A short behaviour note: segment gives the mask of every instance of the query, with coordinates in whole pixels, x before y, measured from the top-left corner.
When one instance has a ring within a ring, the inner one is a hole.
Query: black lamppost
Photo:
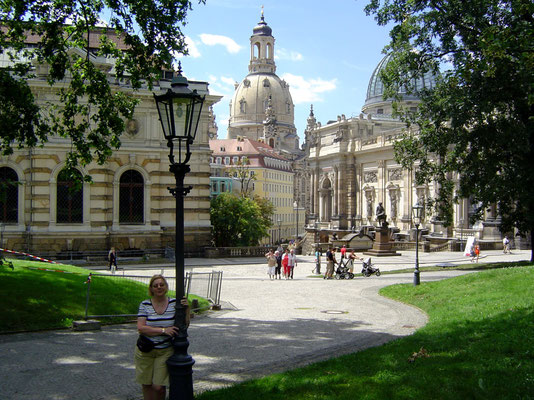
[[[278,237],[279,245],[281,245],[281,230],[282,220],[280,218],[277,220],[278,224]]]
[[[191,156],[191,147],[195,138],[205,97],[198,94],[196,90],[189,90],[187,79],[182,74],[181,66],[179,63],[178,74],[172,81],[171,86],[166,93],[159,95],[154,94],[160,120],[169,151],[170,171],[175,175],[176,187],[168,189],[176,200],[176,222],[175,245],[176,303],[175,325],[180,329],[173,342],[174,353],[167,361],[170,379],[169,396],[170,400],[186,400],[193,399],[192,365],[196,362],[187,352],[188,346],[186,316],[187,309],[180,305],[180,300],[185,296],[184,283],[184,198],[192,188],[191,186],[184,187],[184,177],[190,170],[188,163]]]
[[[419,251],[419,226],[421,222],[422,214],[424,207],[417,202],[412,208],[412,215],[414,224],[416,228],[416,255],[415,262],[414,281],[414,285],[419,285],[420,283],[419,259],[418,255]]]

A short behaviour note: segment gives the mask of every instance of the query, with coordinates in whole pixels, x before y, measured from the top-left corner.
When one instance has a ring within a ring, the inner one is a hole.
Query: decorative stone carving
[[[388,169],[388,180],[393,181],[402,179],[402,170],[403,169],[399,168]]]
[[[131,119],[127,121],[126,126],[126,132],[130,135],[134,136],[135,135],[139,132],[139,122],[135,119]]]
[[[373,194],[371,191],[367,191],[365,195],[366,195],[367,213],[367,218],[370,219],[372,218],[373,212]]]
[[[369,171],[364,173],[364,183],[374,183],[378,182],[377,171]]]
[[[397,207],[398,195],[398,191],[396,190],[390,190],[389,193],[390,196],[391,214],[392,219],[395,219],[397,216]]]

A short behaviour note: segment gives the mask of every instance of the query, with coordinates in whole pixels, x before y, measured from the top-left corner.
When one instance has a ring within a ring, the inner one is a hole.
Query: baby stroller
[[[379,268],[375,268],[371,262],[371,258],[369,257],[365,259],[364,259],[362,263],[362,269],[361,273],[366,277],[368,277],[374,274],[376,274],[376,276],[380,276],[380,272]]]
[[[354,278],[354,274],[349,271],[349,269],[345,263],[344,265],[342,261],[340,261],[337,268],[335,272],[335,279],[352,279]]]

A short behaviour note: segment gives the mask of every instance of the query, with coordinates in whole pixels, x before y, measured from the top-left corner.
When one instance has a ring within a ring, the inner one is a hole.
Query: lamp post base
[[[420,273],[418,269],[417,268],[414,272],[414,277],[413,282],[414,286],[416,286],[420,284]]]
[[[169,373],[170,382],[169,393],[169,400],[194,400],[193,389],[192,368],[195,362],[193,358],[186,352],[189,345],[189,343],[186,337],[181,338],[179,337],[174,340],[174,353],[167,361],[167,365]]]

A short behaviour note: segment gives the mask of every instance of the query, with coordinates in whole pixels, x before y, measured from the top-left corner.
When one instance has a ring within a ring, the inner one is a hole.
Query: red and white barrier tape
[[[46,262],[53,264],[60,264],[60,263],[29,254],[29,253],[15,251],[6,249],[0,248],[0,251],[3,252],[18,255],[22,255],[27,256],[31,258],[39,261]]]

